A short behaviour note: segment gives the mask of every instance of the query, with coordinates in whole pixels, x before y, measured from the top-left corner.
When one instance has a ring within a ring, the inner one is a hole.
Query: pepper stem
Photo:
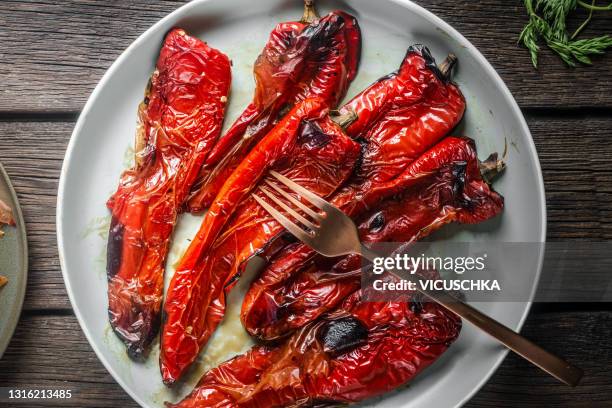
[[[446,80],[450,79],[453,67],[455,66],[458,60],[456,56],[452,53],[449,53],[446,58],[438,67],[442,75]]]
[[[501,159],[498,159],[498,155],[496,152],[491,154],[484,162],[479,162],[480,171],[484,180],[489,184],[505,169],[508,152],[508,145],[506,137],[504,140],[504,150]]]
[[[306,24],[310,24],[316,20],[320,17],[316,10],[315,6],[314,5],[314,0],[304,0],[304,12],[302,17],[301,22]]]
[[[330,111],[330,118],[337,124],[344,129],[345,129],[358,119],[358,115],[353,110],[347,109],[346,112],[342,113],[336,110]]]
[[[496,177],[504,170],[506,165],[504,159],[506,157],[499,159],[498,157],[498,153],[494,152],[486,160],[479,162],[479,166],[481,174],[485,182],[491,184]]]

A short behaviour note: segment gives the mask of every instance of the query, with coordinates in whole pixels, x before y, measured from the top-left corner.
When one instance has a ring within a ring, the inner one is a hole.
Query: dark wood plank
[[[27,230],[29,251],[29,276],[24,309],[70,309],[70,304],[63,283],[59,262],[55,229],[55,214],[57,190],[61,166],[66,148],[74,123],[68,122],[0,122],[0,158],[8,173],[17,192],[23,212]]]
[[[510,355],[491,379],[465,408],[492,407],[500,408],[531,407],[558,407],[589,408],[610,407],[612,391],[612,375],[609,368],[612,364],[612,343],[608,340],[612,330],[612,312],[584,312],[582,313],[566,313],[536,314],[528,318],[523,334],[545,348],[560,355],[583,369],[585,373],[582,383],[576,389],[561,385],[555,380],[542,374],[539,370],[515,355]]]
[[[98,1],[94,0],[74,1],[66,0],[58,1],[35,0],[31,1],[0,1],[0,12],[3,16],[3,27],[0,31],[0,40],[3,44],[3,57],[0,63],[0,80],[2,84],[0,110],[9,111],[38,111],[51,112],[80,110],[95,85],[109,66],[134,39],[155,22],[185,2],[183,1]]]
[[[526,115],[536,145],[544,177],[548,215],[548,240],[585,239],[604,241],[612,238],[612,210],[609,205],[612,200],[612,169],[608,163],[612,154],[612,117],[572,117],[561,115],[557,118],[545,118],[540,116]]]
[[[8,403],[5,407],[17,407],[21,408],[45,406],[66,407],[138,407],[114,380],[99,361],[89,345],[74,316],[32,316],[24,315],[19,323],[12,341],[0,362],[0,384],[4,387],[20,387],[33,388],[56,387],[60,389],[70,389],[73,395],[72,399],[45,401]]]
[[[184,2],[176,0],[150,2],[146,0],[121,1],[71,0],[48,1],[44,0],[6,0],[0,3],[0,13],[3,17],[0,41],[3,45],[3,57],[0,61],[0,111],[17,112],[51,112],[80,110],[89,94],[107,68],[136,37],[158,20]],[[521,3],[513,0],[457,1],[432,0],[419,2],[459,30],[488,58],[504,79],[522,107],[568,107],[585,106],[612,107],[612,55],[595,58],[595,67],[568,68],[548,50],[543,49],[539,71],[532,68],[527,51],[516,46],[517,38],[527,19]],[[596,35],[608,32],[612,24],[612,13],[599,13],[585,35]]]
[[[498,0],[472,1],[468,0],[452,1],[433,1],[415,0],[421,5],[436,14],[459,31],[478,48],[499,73],[522,108],[533,107],[546,107],[569,108],[583,106],[604,108],[612,106],[612,81],[610,80],[612,60],[612,54],[594,58],[595,65],[590,67],[569,68],[542,43],[538,70],[534,69],[530,62],[528,52],[517,45],[518,37],[527,21],[527,16],[522,1]],[[612,13],[599,13],[594,19],[584,35],[588,37],[611,33],[612,21]],[[570,23],[570,27],[576,27],[587,17],[580,12]]]
[[[607,368],[612,364],[612,344],[608,341],[612,335],[612,312],[591,312],[587,313],[548,313],[531,315],[522,333],[545,347],[562,355],[585,370],[586,375],[581,385],[574,389],[562,386],[517,357],[510,356],[480,393],[467,405],[471,408],[486,407],[518,407],[566,406],[595,408],[609,406],[609,397],[612,393],[612,375]],[[42,406],[73,407],[95,406],[100,407],[137,407],[114,381],[96,358],[83,335],[74,316],[43,316],[26,314],[22,318],[15,335],[0,364],[0,384],[8,387],[13,386],[32,387],[55,386],[75,389],[74,399],[46,404]],[[15,408],[41,406],[18,403]]]
[[[609,204],[612,200],[612,170],[608,163],[612,153],[612,118],[590,117],[558,118],[527,116],[538,149],[546,183],[549,224],[548,240],[578,239],[607,240],[612,239],[612,211]],[[55,230],[55,208],[58,179],[65,149],[73,126],[72,122],[0,122],[0,157],[13,181],[21,202],[28,230],[30,254],[30,273],[25,306],[26,310],[39,309],[70,309],[62,280],[57,253]]]

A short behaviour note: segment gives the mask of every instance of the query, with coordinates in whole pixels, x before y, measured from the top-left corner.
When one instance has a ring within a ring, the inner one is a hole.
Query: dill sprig
[[[560,56],[567,65],[574,66],[578,63],[592,64],[590,56],[594,55],[603,54],[605,50],[612,47],[612,35],[605,35],[584,39],[575,39],[591,20],[593,13],[599,11],[612,11],[612,3],[606,6],[596,6],[594,0],[589,4],[581,0],[523,0],[529,17],[529,21],[522,31],[519,37],[519,42],[529,50],[534,68],[538,63],[538,54],[540,49],[538,42],[542,39],[547,46]],[[588,17],[571,36],[567,30],[567,19],[569,14],[574,11],[578,6],[589,11]]]

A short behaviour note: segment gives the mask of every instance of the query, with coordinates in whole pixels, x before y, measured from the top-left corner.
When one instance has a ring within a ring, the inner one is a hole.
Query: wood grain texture
[[[19,197],[28,229],[30,257],[30,272],[24,312],[12,342],[0,363],[0,386],[51,386],[75,389],[74,398],[66,401],[8,404],[0,401],[1,407],[138,407],[99,363],[73,316],[61,276],[55,237],[55,206],[59,172],[76,115],[108,67],[134,39],[155,22],[185,2],[176,0],[5,0],[0,3],[0,40],[2,47],[0,62],[0,158],[12,179]],[[612,142],[612,54],[595,58],[595,67],[569,69],[544,46],[538,71],[531,67],[527,51],[516,46],[517,36],[527,19],[520,0],[495,0],[473,1],[415,0],[463,33],[496,68],[525,112],[537,146],[546,186],[549,240],[612,240]],[[564,406],[579,407],[610,407],[612,383],[608,367],[612,366],[612,313],[609,304],[547,304],[535,308],[522,332],[529,338],[586,369],[584,384],[574,390],[562,386],[511,354],[498,371],[467,406],[471,408]],[[610,32],[612,13],[599,13],[585,33],[586,37]],[[583,14],[569,24],[576,27]],[[333,1],[319,0],[328,6]]]
[[[582,384],[574,389],[562,386],[522,360],[512,355],[507,358],[493,378],[467,406],[468,408],[487,407],[542,407],[545,400],[547,406],[598,408],[609,407],[609,398],[612,393],[612,386],[607,368],[612,365],[612,344],[608,341],[612,335],[612,312],[593,312],[586,316],[582,313],[548,313],[532,315],[527,321],[523,334],[549,350],[559,353],[585,370],[586,375]],[[0,364],[0,383],[4,386],[53,386],[73,389],[74,397],[70,400],[50,402],[33,405],[26,403],[2,405],[8,408],[44,407],[138,407],[106,371],[91,350],[74,316],[34,316],[24,316],[13,340]]]
[[[61,166],[66,147],[74,124],[65,122],[0,122],[0,159],[7,170],[18,196],[26,224],[29,252],[29,274],[24,309],[69,309],[70,305],[62,280],[57,249],[57,242],[55,230],[55,214],[57,190]]]
[[[612,239],[612,169],[609,162],[612,155],[612,117],[590,117],[586,115],[572,116],[566,112],[555,118],[527,115],[527,119],[538,153],[545,183],[547,209],[548,213],[548,240],[584,239],[604,241]]]
[[[609,339],[612,334],[612,312],[590,312],[588,313],[555,313],[530,315],[522,334],[552,352],[557,353],[584,370],[585,375],[580,385],[576,389],[561,385],[555,380],[541,374],[538,369],[514,355],[509,356],[487,384],[464,408],[473,408],[494,407],[498,408],[537,407],[603,408],[612,406],[612,384],[608,367],[612,366],[612,344]]]
[[[528,115],[527,119],[536,143],[544,175],[548,209],[548,240],[577,239],[604,240],[612,239],[612,209],[609,204],[612,200],[612,169],[609,165],[609,159],[612,155],[612,117],[587,117],[559,118]],[[21,203],[28,231],[30,258],[30,273],[25,304],[25,310],[48,309],[70,309],[63,283],[57,253],[55,229],[55,208],[58,179],[64,153],[74,124],[70,122],[0,122],[0,157],[14,184]]]
[[[4,45],[0,62],[0,112],[46,112],[77,111],[81,109],[87,97],[108,67],[134,39],[161,18],[184,3],[180,1],[114,0],[107,1],[85,0],[31,0],[27,1],[5,0],[0,3],[0,42]],[[533,70],[527,50],[517,47],[517,38],[527,19],[520,0],[499,0],[471,1],[417,0],[422,5],[453,26],[470,40],[496,68],[522,107],[563,107],[596,106],[600,109],[612,107],[612,55],[594,58],[595,66],[570,69],[543,46],[539,70]],[[606,33],[612,25],[612,13],[599,13],[584,35],[591,36]]]
[[[32,388],[55,387],[72,390],[73,398],[64,400],[9,403],[0,402],[3,407],[17,407],[21,408],[45,406],[56,407],[138,407],[114,380],[99,361],[89,345],[74,316],[39,316],[35,315],[22,317],[12,341],[0,363],[0,384],[4,387],[18,386]]]

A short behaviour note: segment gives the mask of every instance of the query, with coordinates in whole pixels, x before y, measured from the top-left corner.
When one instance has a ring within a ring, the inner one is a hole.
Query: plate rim
[[[17,229],[22,248],[20,256],[22,257],[22,267],[20,273],[21,279],[17,292],[18,300],[13,303],[13,307],[8,320],[7,333],[9,333],[4,339],[0,339],[0,358],[2,358],[11,341],[18,323],[20,319],[26,292],[28,277],[29,266],[27,233],[24,220],[23,215],[16,191],[4,166],[0,162],[0,175],[7,186],[9,194],[14,205],[12,209],[17,222]]]
[[[62,203],[66,186],[66,176],[73,154],[74,146],[92,106],[103,88],[127,56],[149,37],[155,34],[161,26],[178,15],[187,13],[190,9],[198,7],[212,0],[194,0],[179,7],[166,15],[152,25],[136,38],[113,62],[103,75],[88,98],[78,118],[68,143],[61,170],[56,205],[56,229],[59,259],[62,275],[71,305],[80,326],[90,346],[94,351],[98,359],[113,378],[131,398],[143,408],[149,407],[146,403],[128,387],[96,345],[76,304],[65,264],[65,256],[64,239],[61,233],[63,226],[63,210]],[[537,174],[536,184],[539,191],[539,199],[543,204],[539,210],[541,220],[539,241],[543,244],[540,252],[532,290],[525,303],[526,306],[515,329],[520,332],[530,312],[540,280],[544,258],[547,229],[547,208],[542,170],[535,144],[525,118],[512,94],[499,74],[477,48],[458,31],[432,12],[410,0],[386,0],[409,10],[432,24],[441,28],[450,36],[460,40],[463,46],[475,57],[477,61],[493,78],[496,86],[501,92],[506,102],[510,105],[512,113],[518,118],[518,124],[522,132],[528,135],[529,155]],[[453,408],[460,408],[471,399],[489,380],[502,363],[510,350],[506,349],[499,352],[499,356],[486,374],[466,396],[455,404]]]

